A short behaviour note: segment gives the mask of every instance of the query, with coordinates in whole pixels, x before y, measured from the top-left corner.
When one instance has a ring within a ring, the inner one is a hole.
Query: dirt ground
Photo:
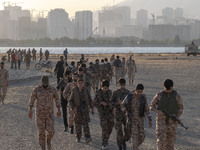
[[[180,149],[187,150],[200,150],[200,139],[199,141],[200,133],[200,104],[199,100],[200,94],[199,90],[200,88],[200,71],[199,67],[200,61],[200,57],[194,57],[192,56],[188,57],[182,54],[145,54],[147,55],[138,54],[133,57],[136,62],[138,71],[135,77],[134,85],[127,85],[128,90],[133,90],[136,84],[140,83],[144,84],[145,88],[144,93],[147,95],[148,103],[150,103],[155,94],[163,89],[162,85],[163,79],[169,78],[174,81],[174,89],[176,89],[182,97],[184,106],[184,112],[181,118],[182,122],[189,127],[188,131],[179,126],[178,128],[175,149],[180,150]],[[14,82],[10,84],[6,99],[4,105],[0,105],[0,150],[38,150],[39,148],[37,141],[37,132],[34,118],[30,121],[27,116],[28,110],[28,102],[32,89],[40,83],[39,78],[31,79],[22,81],[16,83]],[[90,144],[86,145],[82,137],[82,142],[77,144],[75,141],[75,137],[69,133],[63,132],[64,127],[62,118],[55,118],[55,134],[52,143],[53,150],[76,150],[80,149],[85,150],[94,150],[101,149],[101,128],[99,124],[99,120],[97,111],[95,111],[95,115],[91,117],[90,129],[93,141]],[[145,127],[146,137],[144,142],[140,147],[141,150],[156,150],[155,125],[155,113],[151,112],[153,119],[153,127],[149,130],[145,121]],[[109,141],[110,145],[110,150],[117,150],[116,141],[116,132],[114,128],[111,137]],[[100,58],[110,57],[109,54],[104,55],[87,55],[90,61]],[[76,55],[69,55],[69,61],[76,60],[80,57]],[[50,78],[52,86],[56,86],[56,79],[53,77]],[[54,63],[57,61],[59,56],[52,56],[51,58]],[[118,89],[113,83],[110,88],[113,90]],[[128,149],[131,149],[131,143],[128,142]],[[128,54],[119,55],[128,58]],[[33,71],[34,67],[32,67]]]

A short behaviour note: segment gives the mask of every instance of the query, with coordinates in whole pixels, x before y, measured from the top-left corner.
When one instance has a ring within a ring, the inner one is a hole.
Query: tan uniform
[[[5,69],[0,69],[0,101],[4,102],[4,98],[5,98],[7,90],[7,85],[9,77],[8,71]]]
[[[47,140],[51,140],[53,138],[54,132],[54,105],[53,98],[55,101],[57,109],[58,108],[61,106],[59,98],[55,88],[51,87],[53,86],[48,86],[47,89],[44,89],[41,85],[37,87],[36,87],[31,94],[31,97],[29,102],[29,106],[32,107],[34,106],[34,102],[36,101],[36,114],[35,112],[36,118],[36,125],[38,129],[39,133],[39,144],[41,145],[45,145],[45,141],[46,137],[45,131],[47,131]]]
[[[135,73],[137,70],[136,66],[135,61],[131,59],[130,61],[130,59],[126,61],[127,75],[128,73],[129,85],[132,81],[132,85],[133,84]]]
[[[139,149],[138,146],[142,144],[145,138],[144,127],[144,114],[145,116],[146,114],[147,118],[151,119],[151,118],[147,101],[146,96],[143,94],[140,99],[137,98],[134,92],[131,97],[131,99],[129,103],[126,103],[126,99],[122,102],[122,106],[125,107],[129,115],[131,122],[131,132],[132,138],[133,150],[137,150]],[[144,107],[144,112],[142,113],[143,115],[140,114],[141,110],[140,106],[142,106],[143,109]]]
[[[69,101],[70,96],[72,92],[72,89],[77,85],[73,82],[71,83],[69,83],[65,88],[63,92],[63,94],[64,98],[68,100]],[[74,118],[74,114],[72,109],[69,105],[68,109],[70,110],[68,110],[69,114],[69,118],[68,123],[69,123],[69,127],[72,127],[73,126]]]
[[[174,143],[176,139],[176,133],[177,125],[173,120],[169,119],[169,124],[166,124],[166,115],[163,114],[162,116],[156,116],[156,128],[157,146],[157,150],[173,150],[174,148]],[[175,115],[180,116],[182,114],[183,110],[183,105],[182,100],[179,94],[177,92],[176,96],[176,100],[178,104],[178,113]],[[161,94],[163,92],[156,94],[150,106],[150,109],[155,108],[153,109],[157,109],[157,107],[159,103],[161,98]]]

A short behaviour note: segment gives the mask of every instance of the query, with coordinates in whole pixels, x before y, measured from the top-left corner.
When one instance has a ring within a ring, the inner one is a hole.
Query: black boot
[[[69,127],[71,128],[70,133],[73,134],[74,132],[74,126]]]
[[[126,150],[127,148],[126,142],[124,140],[122,147],[123,145],[123,150]]]
[[[119,146],[119,150],[122,150],[122,146]]]
[[[68,126],[65,126],[64,132],[68,132]]]

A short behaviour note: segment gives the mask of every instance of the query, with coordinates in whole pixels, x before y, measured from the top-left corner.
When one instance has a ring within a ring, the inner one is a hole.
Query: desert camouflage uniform
[[[133,84],[135,73],[136,71],[137,73],[137,69],[136,66],[135,61],[131,59],[130,61],[130,59],[126,61],[127,75],[128,73],[129,84],[132,83]]]
[[[7,84],[9,77],[8,71],[5,69],[0,69],[0,103],[2,101],[3,104],[4,100],[4,99],[6,95],[7,89]]]
[[[68,105],[69,103],[69,99],[72,92],[72,90],[76,85],[76,83],[72,82],[73,83],[69,83],[65,88],[63,92],[63,94],[64,98],[68,100]],[[74,118],[74,114],[72,109],[69,105],[68,109],[70,110],[68,110],[69,114],[69,119],[68,117],[69,121],[68,119],[69,127],[71,127],[73,126]]]
[[[74,117],[75,124],[76,136],[79,140],[81,138],[82,134],[82,127],[83,125],[84,135],[87,138],[91,137],[90,136],[90,132],[89,125],[90,119],[89,114],[89,110],[88,106],[89,104],[90,108],[93,108],[93,105],[91,97],[89,90],[85,87],[83,88],[81,92],[79,91],[78,87],[74,87],[76,88],[73,88],[72,93],[69,100],[70,104],[70,106],[74,111],[75,109],[75,119]]]
[[[111,64],[110,63],[106,63],[102,66],[101,71],[101,81],[104,80],[106,80],[110,82],[111,81],[111,77],[112,73]]]
[[[157,146],[157,150],[173,150],[174,148],[174,143],[176,139],[176,133],[177,125],[173,120],[169,119],[169,124],[166,124],[166,115],[163,114],[162,116],[156,116],[156,128]],[[162,94],[162,92],[156,94],[150,106],[151,110],[152,108],[157,109],[157,107],[160,101]],[[178,103],[178,113],[175,115],[180,116],[182,114],[183,110],[183,105],[182,100],[179,94],[177,92],[176,96],[176,100]]]
[[[58,95],[59,94],[55,91],[57,90],[51,86],[48,86],[47,89],[44,89],[41,85],[37,87],[36,87],[31,94],[31,97],[29,102],[29,106],[32,107],[34,106],[34,102],[36,101],[36,111],[35,115],[36,121],[36,125],[38,129],[39,133],[38,132],[39,138],[39,144],[42,146],[46,145],[45,144],[46,136],[45,131],[47,131],[47,140],[51,140],[53,138],[54,132],[54,103],[53,99],[55,100],[56,106],[58,109],[61,105],[60,101]]]
[[[107,146],[108,144],[108,140],[112,131],[112,130],[114,126],[114,115],[112,113],[112,108],[110,99],[112,95],[112,91],[110,90],[108,90],[105,94],[100,88],[96,93],[94,102],[99,114],[100,121],[100,125],[102,129],[102,144],[103,146]],[[104,106],[100,104],[101,102],[105,102],[109,105],[105,107]]]
[[[150,114],[147,100],[145,95],[143,93],[142,96],[139,100],[136,96],[135,93],[132,93],[131,97],[130,102],[127,103],[126,101],[126,97],[125,99],[122,103],[122,106],[126,108],[126,110],[128,113],[129,118],[131,122],[131,132],[132,138],[133,150],[139,150],[138,146],[142,144],[145,138],[144,127],[144,116],[140,116],[140,108],[141,98],[143,98],[142,101],[145,102],[144,105],[144,112],[146,115],[148,119],[152,119],[151,118]]]
[[[127,118],[125,114],[122,110],[121,106],[118,102],[118,100],[123,100],[125,97],[129,92],[129,90],[125,89],[126,90],[122,91],[119,89],[117,89],[113,94],[111,100],[112,104],[115,109],[115,127],[117,131],[117,142],[118,146],[122,146],[123,142],[125,142],[129,140],[131,136],[130,131],[130,127],[129,129],[126,125],[126,122]],[[123,133],[122,126],[124,126],[124,131]]]
[[[121,76],[124,78],[126,75],[126,63],[124,62],[122,62],[122,71]]]
[[[93,65],[95,69],[95,78],[94,76],[95,80],[95,86],[98,90],[99,86],[100,76],[100,65],[96,63]]]

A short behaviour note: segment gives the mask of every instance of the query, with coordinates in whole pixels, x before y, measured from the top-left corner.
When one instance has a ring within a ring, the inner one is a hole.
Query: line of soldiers
[[[36,112],[36,121],[39,132],[39,143],[42,149],[44,150],[46,144],[48,150],[51,150],[51,141],[54,132],[53,123],[53,100],[54,98],[58,109],[57,112],[57,116],[60,117],[60,108],[62,104],[63,118],[65,127],[64,131],[68,131],[68,126],[72,135],[74,132],[74,124],[75,126],[75,134],[77,143],[81,141],[82,133],[82,127],[83,129],[86,143],[90,143],[92,140],[89,126],[90,118],[89,113],[94,114],[94,107],[96,107],[98,111],[100,121],[100,125],[102,129],[102,149],[107,149],[109,145],[109,138],[114,126],[117,132],[117,143],[119,150],[126,150],[126,142],[132,137],[132,150],[138,150],[139,145],[141,145],[145,138],[144,127],[144,120],[147,116],[150,128],[152,125],[152,121],[149,110],[147,99],[143,93],[144,87],[142,84],[138,84],[133,91],[126,90],[126,80],[123,78],[119,78],[117,84],[120,88],[113,92],[109,89],[110,83],[110,78],[103,79],[103,73],[98,77],[101,82],[100,90],[96,85],[94,100],[92,99],[91,94],[92,81],[91,78],[96,78],[95,73],[91,71],[92,63],[90,63],[90,67],[86,68],[84,57],[83,55],[76,68],[73,63],[65,69],[63,79],[59,80],[57,88],[60,90],[61,97],[61,101],[58,100],[58,95],[55,88],[51,87],[46,76],[41,79],[41,85],[35,88],[32,93],[29,105],[29,118],[32,118],[32,108],[35,101],[37,101]],[[163,113],[162,111],[165,110],[179,118],[183,110],[183,105],[180,96],[173,88],[173,80],[168,79],[163,82],[164,90],[155,96],[150,106],[150,110],[157,112],[156,124],[157,150],[170,150],[174,149],[174,145],[177,123]],[[114,63],[115,59],[112,64],[117,67],[117,63]],[[47,130],[47,137],[46,139],[45,132]],[[101,66],[107,64],[102,62]],[[67,118],[67,111],[69,114],[69,118]],[[118,56],[116,60],[120,60]],[[119,72],[119,68],[115,69]],[[94,63],[97,64],[98,60]],[[99,67],[101,71],[100,64]]]

